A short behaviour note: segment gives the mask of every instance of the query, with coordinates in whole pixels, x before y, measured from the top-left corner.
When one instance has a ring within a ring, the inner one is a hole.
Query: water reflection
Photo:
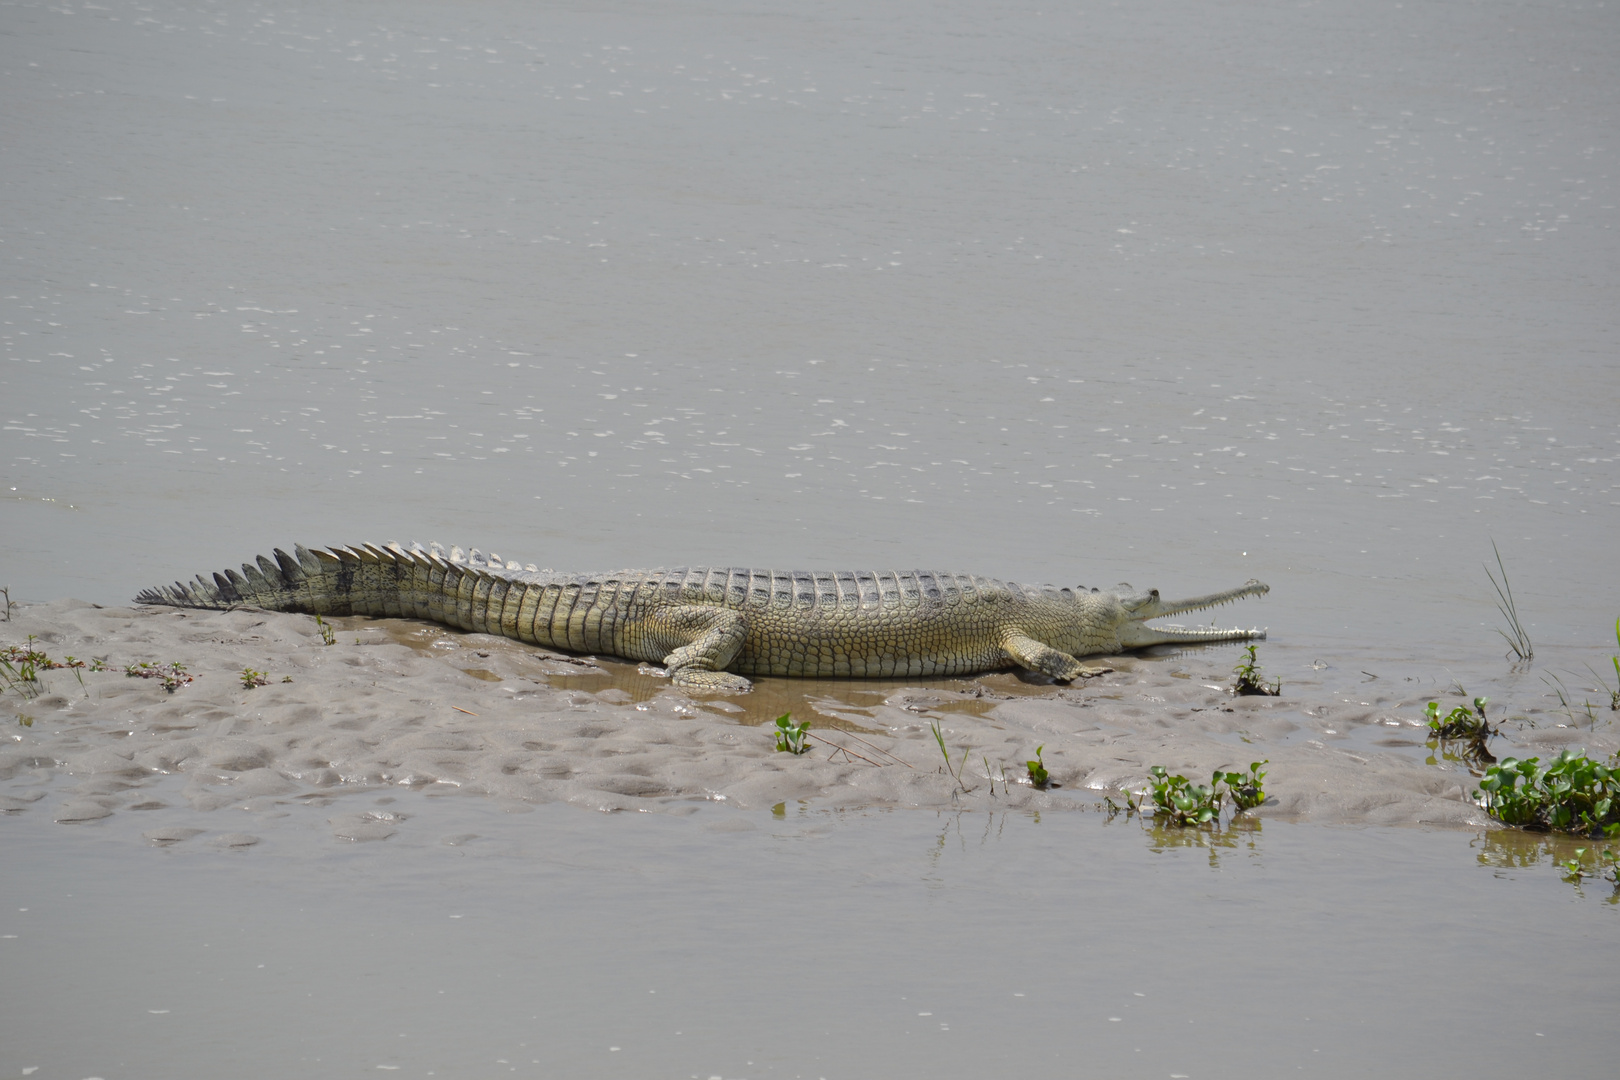
[[[1498,878],[1508,876],[1504,871],[1543,867],[1550,871],[1561,872],[1578,896],[1602,896],[1609,904],[1620,904],[1620,881],[1615,880],[1614,869],[1620,854],[1620,841],[1596,842],[1562,834],[1529,832],[1521,829],[1505,828],[1478,835],[1469,845],[1476,851],[1478,864],[1494,869]]]

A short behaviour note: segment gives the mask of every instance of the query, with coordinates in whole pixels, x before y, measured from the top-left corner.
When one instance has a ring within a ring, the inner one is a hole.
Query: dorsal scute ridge
[[[282,578],[290,585],[295,585],[301,583],[305,576],[302,568],[297,560],[282,549],[276,547],[273,551],[273,556],[280,569]]]

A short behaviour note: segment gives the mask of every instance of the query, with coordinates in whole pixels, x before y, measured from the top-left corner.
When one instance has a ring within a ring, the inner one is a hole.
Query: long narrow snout
[[[1118,629],[1118,636],[1122,647],[1127,649],[1167,643],[1206,643],[1265,639],[1265,629],[1186,628],[1175,626],[1158,627],[1146,625],[1146,620],[1212,608],[1251,596],[1262,596],[1269,592],[1269,586],[1252,578],[1241,587],[1178,601],[1164,601],[1156,589],[1143,593],[1131,593],[1128,586],[1121,586],[1119,598],[1129,617]]]

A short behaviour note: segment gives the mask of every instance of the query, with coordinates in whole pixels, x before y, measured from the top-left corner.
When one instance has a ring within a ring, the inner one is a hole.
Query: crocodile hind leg
[[[1068,682],[1077,678],[1098,676],[1113,670],[1105,667],[1088,667],[1082,664],[1074,657],[1018,632],[1012,632],[1003,640],[1002,647],[1014,662],[1027,669],[1044,673],[1061,682]]]
[[[660,610],[650,620],[665,642],[684,641],[662,659],[675,685],[693,689],[728,692],[745,692],[752,688],[749,680],[724,669],[734,661],[745,641],[747,626],[743,614],[730,609],[697,605],[690,605]]]

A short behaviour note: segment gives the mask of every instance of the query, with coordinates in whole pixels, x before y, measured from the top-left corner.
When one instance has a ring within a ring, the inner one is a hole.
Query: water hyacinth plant
[[[1149,792],[1144,792],[1144,798],[1151,793],[1154,819],[1173,826],[1184,827],[1216,824],[1224,802],[1229,796],[1238,813],[1263,804],[1267,797],[1262,787],[1266,773],[1260,768],[1270,761],[1251,762],[1248,771],[1231,771],[1215,770],[1209,785],[1193,784],[1183,775],[1170,775],[1164,767],[1156,765],[1149,767],[1152,778]]]
[[[808,741],[809,725],[808,721],[802,721],[796,724],[791,721],[791,712],[780,715],[775,721],[776,751],[798,755],[806,753],[809,748]]]
[[[1462,758],[1473,763],[1493,763],[1497,760],[1488,748],[1487,740],[1498,733],[1488,722],[1485,711],[1489,699],[1477,696],[1473,701],[1473,711],[1459,705],[1442,718],[1439,703],[1431,701],[1424,710],[1431,737],[1428,744],[1434,750],[1439,743],[1458,742],[1464,743]]]
[[[1042,753],[1045,745],[1037,746],[1035,758],[1026,762],[1030,783],[1038,789],[1045,789],[1050,782],[1050,775],[1044,764]]]
[[[1152,775],[1151,788],[1155,817],[1179,827],[1206,825],[1216,822],[1224,796],[1219,790],[1219,771],[1210,785],[1194,785],[1184,775],[1172,775],[1162,766],[1154,765],[1149,768]]]
[[[1592,760],[1581,750],[1564,750],[1544,768],[1537,757],[1522,759],[1508,757],[1488,768],[1473,796],[1487,812],[1505,824],[1533,830],[1575,833],[1596,839],[1620,837],[1620,753],[1606,762]]]
[[[1260,768],[1269,763],[1269,759],[1257,762],[1252,762],[1246,772],[1232,771],[1216,772],[1213,782],[1226,784],[1234,805],[1238,811],[1246,810],[1263,804],[1267,797],[1263,787],[1263,782],[1267,773]]]

